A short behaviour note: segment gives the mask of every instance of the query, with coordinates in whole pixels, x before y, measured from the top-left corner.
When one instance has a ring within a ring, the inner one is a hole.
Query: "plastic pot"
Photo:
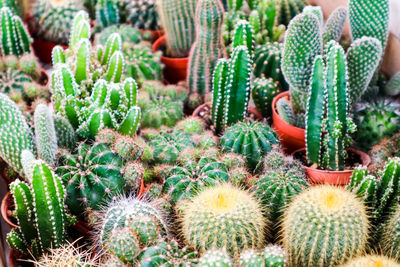
[[[303,165],[304,170],[305,169],[306,173],[312,184],[323,184],[338,185],[343,186],[348,184],[352,175],[354,170],[334,171],[323,170],[310,167]],[[369,155],[359,150],[350,147],[347,151],[352,153],[358,155],[360,159],[363,166],[368,166],[372,160]],[[302,152],[305,153],[305,148],[297,150],[292,153],[293,157]]]
[[[289,98],[290,96],[289,91],[278,94],[273,100],[272,105],[272,109],[273,127],[280,139],[280,143],[285,153],[290,154],[294,151],[299,150],[297,149],[305,148],[305,130],[294,126],[289,124],[282,119],[279,115],[276,109],[276,104],[279,99],[284,98]]]
[[[165,66],[163,71],[164,77],[169,83],[174,84],[175,84],[180,81],[186,80],[187,72],[188,61],[189,59],[188,57],[182,58],[174,58],[163,56],[161,56],[161,61],[164,65]],[[165,46],[167,42],[166,37],[167,36],[163,35],[154,42],[153,47],[152,45],[153,52],[155,52],[159,50],[164,46]]]

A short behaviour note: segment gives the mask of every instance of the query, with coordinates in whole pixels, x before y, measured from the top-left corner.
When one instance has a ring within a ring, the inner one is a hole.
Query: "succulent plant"
[[[335,266],[341,264],[363,252],[366,246],[368,237],[369,223],[365,206],[352,193],[340,188],[325,185],[323,186],[313,187],[296,196],[287,209],[284,216],[282,224],[283,232],[283,245],[288,254],[288,264],[291,266]]]
[[[227,129],[222,137],[220,141],[220,145],[223,152],[233,152],[242,155],[246,157],[246,163],[249,169],[254,170],[261,159],[265,155],[272,149],[272,145],[280,143],[277,136],[273,130],[269,126],[259,122],[249,123],[251,122],[238,122]]]
[[[128,1],[126,8],[127,12],[128,12],[127,17],[127,21],[133,24],[136,28],[144,30],[151,30],[153,31],[161,29],[160,23],[156,8],[155,1],[153,0],[135,0],[133,1]]]
[[[22,7],[20,7],[18,1],[12,0],[1,0],[0,3],[0,8],[7,7],[12,11],[12,13],[17,15],[21,17],[22,13]]]
[[[72,213],[78,215],[87,210],[99,210],[105,203],[124,191],[126,183],[122,171],[125,161],[119,155],[112,151],[108,145],[104,143],[95,143],[92,145],[81,143],[77,148],[76,153],[72,154],[67,151],[61,151],[60,156],[61,165],[56,169],[66,186],[67,198],[66,203]]]
[[[121,260],[122,262],[127,264],[132,263],[132,265],[140,252],[139,242],[138,238],[132,233],[129,227],[124,228],[117,228],[112,231],[106,246],[108,251],[114,256]]]
[[[0,49],[2,56],[14,55],[17,56],[22,56],[23,54],[30,53],[31,51],[30,45],[33,41],[30,36],[20,17],[17,15],[13,14],[12,10],[8,7],[2,7],[0,10],[0,26],[2,34],[0,40]]]
[[[205,126],[203,120],[199,118],[194,116],[190,116],[177,123],[178,124],[174,127],[178,130],[191,134],[202,134],[204,131]]]
[[[72,150],[75,148],[76,142],[76,137],[75,132],[72,126],[68,120],[61,116],[55,115],[53,116],[54,122],[54,127],[56,132],[57,142],[58,147]]]
[[[18,221],[18,228],[13,229],[7,236],[7,241],[11,247],[25,253],[30,252],[33,256],[37,257],[51,248],[56,248],[61,246],[66,240],[66,226],[74,221],[65,212],[64,204],[65,192],[61,180],[51,170],[46,164],[40,161],[35,161],[33,168],[33,174],[31,184],[29,185],[17,179],[10,186],[12,194],[14,198],[15,209],[14,214]]]
[[[121,40],[124,47],[125,44],[137,44],[141,42],[142,40],[142,35],[139,30],[134,27],[130,25],[112,25],[110,26],[105,28],[101,30],[102,31],[98,33],[97,32],[95,37],[97,42],[102,45],[106,45],[108,39],[112,34],[117,33],[121,36]]]
[[[187,81],[190,93],[194,92],[203,96],[212,90],[212,76],[217,60],[223,56],[223,46],[221,36],[221,28],[223,20],[224,10],[221,2],[212,0],[199,0],[196,10],[195,20],[196,30],[196,37],[189,54],[188,73]]]
[[[368,168],[370,170],[373,172],[376,172],[381,169],[384,168],[387,160],[392,157],[398,157],[400,156],[399,152],[400,142],[400,134],[399,132],[395,134],[392,137],[381,140],[377,145],[373,146],[369,152],[369,154],[371,158],[371,163]]]
[[[384,89],[384,93],[387,95],[394,96],[399,94],[400,92],[400,72],[398,72],[392,77],[386,85]]]
[[[241,267],[265,266],[264,260],[263,259],[261,255],[256,251],[252,249],[248,250],[246,250],[242,252],[239,259],[239,263]]]
[[[263,219],[260,204],[247,192],[228,184],[223,184],[212,187],[206,189],[190,200],[183,211],[182,220],[182,233],[186,242],[201,252],[206,251],[211,248],[226,248],[227,252],[233,256],[238,256],[243,250],[251,248],[260,248],[264,240],[266,221]]]
[[[33,18],[34,36],[40,39],[58,44],[67,45],[74,17],[78,12],[79,10],[83,9],[81,1],[73,0],[63,0],[59,1],[41,0],[36,2],[33,6],[32,12]]]
[[[307,2],[304,0],[277,0],[277,16],[276,14],[277,22],[278,24],[289,25],[289,23],[297,14],[301,13],[304,7],[307,6]]]
[[[382,248],[384,254],[398,261],[400,260],[400,206],[397,206],[392,212],[389,218],[383,227],[383,233],[380,241],[380,245]]]
[[[173,57],[183,57],[187,56],[192,45],[195,39],[195,21],[194,23],[196,5],[197,1],[195,0],[160,0],[158,3],[158,7],[157,11],[163,28],[164,29],[167,41],[167,52]]]
[[[199,266],[210,267],[232,267],[233,265],[231,257],[228,254],[225,249],[212,249],[207,251],[200,257],[199,262]]]
[[[159,128],[164,125],[167,126],[172,127],[179,121],[183,118],[183,107],[182,103],[178,102],[165,98],[161,98],[159,99],[155,99],[151,101],[147,104],[143,110],[143,116],[141,122],[142,127],[146,128],[147,127],[155,128]]]
[[[364,256],[357,257],[344,264],[340,266],[342,267],[368,267],[385,266],[390,267],[388,266],[395,267],[399,267],[400,265],[396,261],[385,256],[379,255],[368,255]]]
[[[96,24],[101,28],[105,28],[112,25],[116,25],[120,23],[120,1],[116,0],[97,0],[96,7]]]
[[[272,102],[273,98],[277,95],[278,89],[275,83],[272,78],[258,78],[253,81],[252,86],[253,84],[252,91],[252,97],[254,102],[257,109],[262,115],[262,116],[266,118],[272,116]]]
[[[264,260],[265,266],[268,267],[284,267],[286,262],[286,252],[280,246],[276,245],[268,245],[262,252],[261,254]]]

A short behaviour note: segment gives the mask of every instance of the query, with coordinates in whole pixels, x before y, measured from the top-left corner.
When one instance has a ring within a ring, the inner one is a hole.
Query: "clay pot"
[[[34,266],[33,263],[28,262],[24,260],[24,255],[20,252],[16,250],[11,248],[9,252],[9,261],[10,267],[28,266]],[[20,260],[22,261],[19,261]]]
[[[16,228],[18,227],[14,222],[16,221],[11,217],[13,206],[14,208],[14,203],[13,198],[10,192],[11,191],[7,192],[3,199],[1,203],[1,214],[6,223],[10,225],[11,228]]]
[[[33,38],[33,40],[32,47],[36,56],[44,63],[48,64],[52,62],[52,58],[51,56],[53,48],[58,44],[50,42],[45,41],[35,38]],[[64,50],[68,48],[68,46],[61,45],[61,46]]]
[[[289,124],[282,119],[279,115],[276,109],[276,104],[279,99],[284,97],[289,98],[290,96],[289,91],[278,94],[273,100],[272,104],[272,108],[273,116],[272,114],[273,122],[273,127],[280,139],[280,143],[285,153],[290,154],[294,151],[305,147],[305,130],[294,126]]]
[[[175,84],[180,81],[186,80],[187,72],[188,61],[189,59],[188,57],[182,58],[174,58],[163,56],[161,56],[161,61],[164,65],[165,66],[163,71],[164,77],[169,83],[174,84]],[[162,36],[156,40],[152,47],[154,53],[155,52],[159,50],[160,50],[162,46],[165,46],[167,42],[166,37],[164,34],[163,36]]]
[[[339,185],[343,186],[348,184],[352,175],[354,170],[334,171],[322,170],[302,165],[304,169],[305,169],[306,173],[312,184],[319,185],[317,184],[322,184]],[[354,154],[358,155],[361,161],[362,166],[369,166],[371,159],[369,155],[359,150],[350,147],[347,151]],[[299,153],[305,153],[305,148],[303,148],[293,152],[292,155],[294,156]]]

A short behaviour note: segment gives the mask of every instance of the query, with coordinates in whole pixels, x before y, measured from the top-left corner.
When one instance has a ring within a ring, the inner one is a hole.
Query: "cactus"
[[[297,118],[297,116],[295,115],[292,107],[291,104],[287,98],[281,98],[277,101],[276,106],[276,108],[277,112],[282,119],[283,120],[287,123],[291,125],[296,126],[298,125]]]
[[[379,255],[365,255],[367,256],[357,257],[351,260],[345,264],[341,265],[341,267],[375,267],[379,266],[386,267],[400,267],[400,265],[396,261],[385,256]]]
[[[22,3],[17,2],[19,1],[11,0],[1,0],[0,3],[0,8],[7,7],[12,11],[12,13],[17,15],[19,16],[23,15],[20,13],[23,12],[22,7],[21,7],[18,5]]]
[[[136,190],[140,189],[141,184],[141,180],[144,178],[145,170],[145,169],[142,163],[138,162],[132,162],[127,164],[124,170],[124,177],[126,181],[127,187],[131,190]]]
[[[33,135],[26,121],[21,112],[17,107],[15,103],[10,100],[6,95],[0,93],[0,157],[17,172],[22,176],[23,176],[21,161],[21,152],[26,149],[31,151],[36,152],[36,147]]]
[[[224,21],[222,27],[222,36],[224,45],[227,50],[228,54],[230,54],[231,45],[235,31],[237,23],[242,19],[245,19],[246,16],[241,12],[235,12],[230,10],[230,11],[225,12],[224,17]]]
[[[263,259],[261,255],[254,250],[250,249],[252,250],[246,250],[242,252],[239,259],[239,263],[241,267],[265,266],[264,260]]]
[[[386,161],[391,157],[396,157],[400,156],[399,150],[400,144],[400,133],[398,132],[390,138],[383,139],[381,142],[374,146],[373,146],[369,152],[369,154],[371,158],[371,163],[369,166],[369,170],[376,173],[378,170],[384,168],[385,166]]]
[[[207,251],[200,257],[199,262],[199,266],[208,267],[232,267],[233,265],[232,260],[230,257],[224,249],[213,249],[208,251]]]
[[[142,122],[141,123],[142,127],[149,127],[157,129],[164,125],[169,126],[167,127],[172,127],[179,121],[183,118],[183,107],[182,103],[171,100],[164,98],[152,100],[149,104],[144,107],[143,112]]]
[[[66,186],[67,198],[66,203],[73,214],[80,214],[86,209],[90,209],[97,210],[101,208],[102,204],[124,191],[125,181],[122,171],[124,160],[110,149],[105,143],[95,143],[91,146],[83,143],[79,145],[75,154],[71,154],[65,150],[60,156],[61,166],[57,168],[57,172],[60,176]]]
[[[83,9],[81,1],[73,0],[64,0],[55,2],[48,0],[40,0],[33,5],[32,14],[33,16],[34,36],[43,40],[58,44],[67,45],[74,17],[78,12],[79,10]]]
[[[262,115],[263,117],[267,118],[272,115],[272,102],[273,98],[277,95],[278,89],[273,79],[269,78],[268,79],[264,78],[258,78],[253,81],[252,96],[254,102],[257,109]]]
[[[121,36],[121,40],[123,44],[123,46],[126,44],[137,44],[141,42],[142,40],[142,35],[139,30],[134,27],[130,25],[112,25],[108,27],[101,30],[101,32],[97,33],[95,37],[97,43],[101,44],[102,45],[106,45],[108,39],[113,33],[117,33]]]
[[[254,31],[254,30],[247,20],[239,20],[236,25],[232,39],[231,50],[229,51],[233,51],[236,47],[241,46],[246,46],[249,54],[250,54],[251,59],[253,59],[253,51],[255,46]],[[233,58],[233,55],[231,55],[231,58]]]
[[[38,156],[46,162],[50,166],[54,166],[56,159],[56,153],[58,149],[56,133],[53,116],[53,111],[44,104],[39,104],[36,108],[34,114],[34,120],[35,132],[37,147]]]
[[[172,57],[183,57],[187,56],[192,45],[195,39],[195,21],[194,23],[196,5],[197,1],[195,0],[160,0],[158,3],[158,9],[157,11],[166,36],[168,52]]]
[[[347,17],[348,12],[346,7],[337,7],[339,8],[335,9],[329,17],[324,27],[324,32],[323,30],[322,35],[323,43],[326,44],[332,40],[339,42]]]
[[[281,66],[281,56],[283,49],[283,45],[279,43],[267,43],[255,49],[255,55],[254,64],[255,62],[254,71],[254,76],[261,78],[263,77],[268,78],[272,78],[274,82],[278,83],[278,87],[283,91],[286,91],[288,88],[287,84],[282,73]]]
[[[386,85],[384,89],[384,93],[387,95],[392,96],[398,95],[400,92],[400,72],[399,72],[394,75],[393,76]]]
[[[186,148],[190,147],[194,147],[194,143],[190,139],[190,135],[176,130],[172,132],[163,131],[158,135],[153,138],[150,142],[150,146],[154,149],[153,155],[153,159],[155,163],[159,163],[174,164],[178,160],[179,154],[182,151]]]
[[[189,249],[188,247],[180,248],[176,240],[172,239],[173,240],[165,241],[159,240],[156,245],[148,247],[143,250],[139,256],[138,260],[139,264],[137,265],[142,267],[149,266],[196,266],[197,263],[198,253]]]
[[[184,208],[182,218],[182,233],[186,242],[202,252],[206,251],[211,248],[225,248],[230,255],[234,256],[238,256],[243,250],[251,248],[255,249],[260,248],[264,241],[266,221],[263,219],[260,204],[247,192],[228,184],[224,184],[211,187],[206,189],[193,198]]]
[[[9,55],[22,56],[23,54],[30,53],[31,51],[30,45],[33,41],[29,35],[27,30],[22,21],[21,18],[13,14],[9,7],[2,7],[0,10],[0,26],[2,34],[1,35],[0,50],[3,57]]]
[[[399,261],[400,259],[400,208],[398,205],[395,210],[392,211],[392,213],[383,227],[383,232],[382,237],[380,241],[380,245],[382,248],[384,254]]]
[[[155,0],[136,0],[134,1],[129,1],[125,9],[128,11],[127,17],[127,21],[133,24],[136,28],[144,30],[151,30],[153,31],[161,29],[159,18],[156,9]]]
[[[61,116],[55,115],[53,117],[54,123],[54,127],[56,132],[57,142],[58,147],[65,148],[72,150],[75,148],[76,140],[75,132],[72,126],[67,119]]]
[[[252,62],[250,54],[246,46],[241,45],[235,48],[232,53],[229,63],[222,59],[219,60],[214,72],[213,91],[212,118],[217,133],[219,133],[228,126],[242,120],[246,116],[250,94],[250,86],[251,66]]]
[[[38,257],[49,249],[59,247],[65,242],[66,234],[66,227],[70,219],[68,218],[64,208],[64,202],[65,192],[61,181],[50,169],[45,163],[39,161],[34,164],[32,181],[31,186],[17,179],[10,186],[14,198],[15,208],[14,216],[17,218],[19,227],[12,230],[7,236],[7,241],[11,247],[25,253],[30,252],[34,257]]]
[[[177,124],[175,127],[175,129],[191,134],[201,134],[204,132],[205,124],[203,120],[198,117],[192,116],[190,116],[177,123]]]
[[[277,22],[278,24],[289,25],[289,23],[297,14],[301,13],[303,9],[307,4],[308,3],[304,0],[277,0],[277,16],[276,14]]]
[[[367,243],[369,226],[368,218],[365,206],[351,193],[343,189],[325,185],[311,188],[298,195],[294,199],[289,205],[286,211],[282,222],[283,234],[283,245],[288,254],[288,264],[291,266],[336,266],[345,262],[353,257],[358,255],[364,251]]]
[[[266,267],[284,267],[286,262],[286,253],[280,246],[276,245],[268,245],[261,253]]]
[[[6,69],[0,73],[0,92],[6,94],[11,95],[14,93],[19,93],[22,97],[25,93],[25,88],[26,84],[34,82],[33,81],[33,79],[27,74],[26,73],[19,70],[11,69]]]
[[[134,262],[140,251],[139,242],[137,237],[130,231],[129,227],[124,228],[118,228],[113,230],[110,236],[110,238],[107,244],[107,249],[111,254],[119,259],[126,264],[130,263],[134,263]]]
[[[96,21],[97,25],[101,28],[105,28],[112,25],[118,25],[120,22],[120,1],[116,0],[98,0],[96,4]]]
[[[343,49],[334,40],[327,44],[330,48],[325,65],[321,56],[317,57],[314,64],[311,84],[306,116],[306,143],[307,155],[309,162],[330,170],[343,170],[346,156],[346,149],[349,144],[348,138],[348,134],[354,132],[355,128],[354,124],[348,115],[347,74],[347,68]],[[322,134],[325,128],[327,133]]]
[[[355,136],[355,140],[360,147],[368,151],[373,146],[379,143],[382,139],[391,137],[400,130],[400,103],[397,101],[390,98],[377,98],[379,99],[374,99],[368,102],[364,102],[356,103],[355,108],[354,116],[358,131],[357,135]]]
[[[187,81],[190,92],[195,92],[203,96],[212,90],[212,74],[218,59],[223,56],[223,46],[221,36],[221,28],[223,20],[224,9],[220,0],[199,0],[196,10],[195,22],[196,28],[196,37],[189,54],[188,73]]]
[[[273,144],[279,143],[277,136],[273,130],[268,126],[259,122],[249,123],[251,122],[239,122],[228,128],[225,132],[220,141],[220,145],[223,152],[233,152],[242,155],[246,157],[246,164],[249,169],[254,170],[261,159],[261,158],[271,150]]]

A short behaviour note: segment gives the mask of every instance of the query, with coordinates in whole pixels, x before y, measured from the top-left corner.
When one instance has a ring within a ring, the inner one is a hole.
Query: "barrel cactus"
[[[228,254],[224,249],[211,249],[202,255],[199,260],[199,264],[200,266],[209,267],[232,267],[233,265],[231,257]]]
[[[263,117],[267,118],[272,115],[272,102],[273,98],[277,95],[278,89],[274,81],[270,78],[266,79],[267,78],[258,78],[253,81],[252,96],[254,102],[257,109],[262,115]]]
[[[120,13],[121,2],[116,0],[97,0],[96,5],[96,23],[99,28],[105,28],[112,25],[116,25],[120,23],[121,18]]]
[[[400,208],[398,205],[397,208],[393,211],[388,220],[384,225],[383,230],[383,234],[381,239],[380,244],[385,255],[393,258],[399,261],[400,259]]]
[[[243,250],[251,248],[260,248],[263,243],[265,235],[265,231],[264,227],[266,223],[262,216],[262,211],[259,203],[247,192],[228,184],[223,184],[212,187],[206,189],[190,200],[183,211],[182,220],[182,233],[187,243],[202,252],[206,251],[211,248],[225,248],[230,255],[234,256],[238,256]]]
[[[183,118],[183,107],[182,103],[178,102],[165,98],[161,98],[159,99],[155,99],[151,101],[144,107],[143,111],[143,115],[141,124],[144,128],[148,127],[155,128],[159,128],[164,125],[171,127],[175,125],[179,121]]]
[[[260,252],[253,250],[249,250],[245,251],[240,255],[239,262],[241,267],[254,267],[258,266],[271,267],[284,267],[286,262],[286,252],[279,246],[270,244]]]
[[[288,263],[292,266],[337,266],[358,255],[365,250],[368,238],[369,224],[366,208],[353,194],[343,189],[329,186],[318,186],[305,191],[294,198],[293,202],[289,204],[284,216],[282,223],[283,233],[283,245],[288,254]]]

